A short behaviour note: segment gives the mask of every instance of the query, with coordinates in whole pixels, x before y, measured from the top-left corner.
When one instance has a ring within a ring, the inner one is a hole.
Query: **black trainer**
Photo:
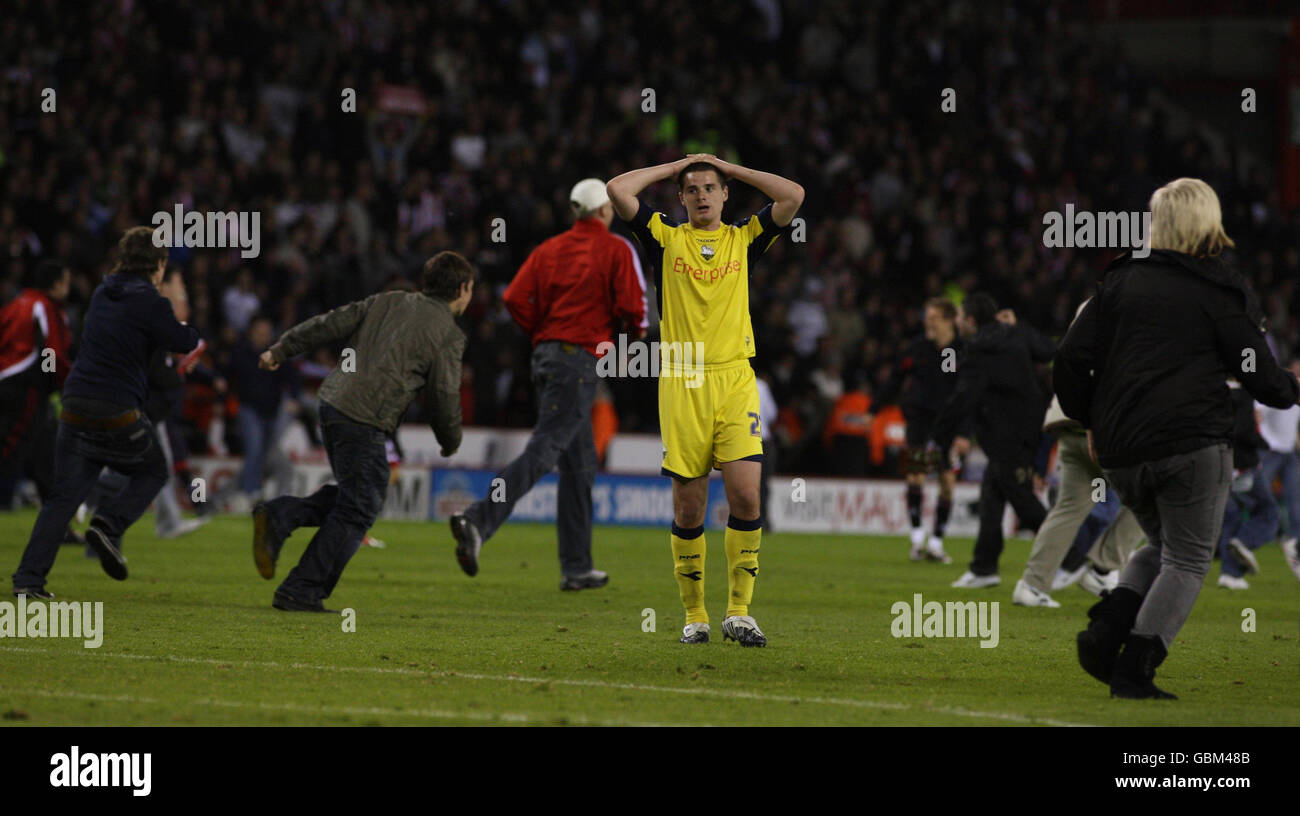
[[[15,587],[12,594],[16,597],[22,595],[26,595],[30,598],[42,600],[54,600],[55,596],[44,588],[38,587]]]
[[[1136,592],[1122,587],[1106,594],[1102,600],[1092,606],[1088,612],[1090,623],[1087,630],[1078,633],[1076,640],[1078,660],[1082,668],[1090,675],[1101,682],[1109,685],[1114,672],[1117,656],[1135,621],[1142,599]]]
[[[264,501],[253,507],[252,516],[254,524],[253,547],[253,554],[256,568],[261,577],[268,580],[274,577],[276,564],[286,536],[280,533],[270,509]]]
[[[1163,691],[1154,684],[1155,669],[1161,664],[1167,655],[1167,651],[1159,637],[1152,635],[1129,635],[1117,660],[1111,685],[1111,697],[1127,699],[1177,699],[1176,695]]]
[[[121,541],[120,537],[111,536],[101,528],[102,522],[97,518],[92,520],[84,535],[87,544],[99,559],[101,566],[110,577],[116,580],[125,580],[128,576],[127,563],[125,558],[120,551]]]
[[[607,573],[593,569],[584,573],[564,576],[560,584],[560,590],[565,591],[570,591],[604,587],[608,583],[609,577]]]
[[[461,568],[467,575],[473,577],[478,573],[478,560],[482,546],[482,538],[476,526],[461,513],[451,515],[450,522],[451,531],[457,543],[456,552],[456,558]]]
[[[272,607],[283,611],[324,613],[338,614],[337,610],[326,609],[319,600],[313,602],[304,600],[281,590],[277,590],[273,598]]]

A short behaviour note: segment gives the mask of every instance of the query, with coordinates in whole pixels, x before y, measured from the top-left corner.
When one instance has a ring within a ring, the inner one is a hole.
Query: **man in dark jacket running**
[[[280,610],[324,612],[323,600],[330,596],[343,571],[382,509],[390,476],[385,441],[393,434],[416,393],[423,388],[425,408],[444,457],[456,453],[462,438],[460,400],[461,364],[466,338],[453,319],[464,312],[473,294],[474,269],[466,259],[454,252],[442,252],[424,263],[420,292],[387,291],[341,307],[295,326],[260,356],[261,367],[272,372],[290,358],[324,345],[347,340],[342,356],[319,390],[321,430],[337,485],[326,485],[309,497],[282,496],[254,507],[254,561],[261,576],[271,579],[285,538],[299,527],[319,527],[302,557],[277,590],[272,605]]]
[[[199,344],[199,332],[177,321],[170,302],[158,290],[166,264],[167,249],[153,244],[153,229],[141,226],[128,229],[120,241],[118,263],[94,293],[86,316],[79,354],[65,383],[55,454],[56,481],[50,498],[42,506],[17,572],[13,576],[14,593],[50,599],[45,583],[68,524],[106,465],[130,477],[129,483],[116,500],[97,511],[84,536],[108,574],[119,581],[127,578],[127,565],[120,551],[122,535],[145,511],[169,477],[166,461],[143,409],[148,387],[147,365],[156,348],[187,354]]]
[[[1173,698],[1153,684],[1155,673],[1195,604],[1218,541],[1232,475],[1233,409],[1226,380],[1232,375],[1260,402],[1279,409],[1296,402],[1300,390],[1295,377],[1278,366],[1265,342],[1263,315],[1256,295],[1242,277],[1217,256],[1233,244],[1222,228],[1220,203],[1212,188],[1198,179],[1182,178],[1157,190],[1151,199],[1150,256],[1141,259],[1125,253],[1107,269],[1095,295],[1070,328],[1054,363],[1053,382],[1063,411],[1089,430],[1090,442],[1107,479],[1147,533],[1149,545],[1137,550],[1122,572],[1117,589],[1089,610],[1090,626],[1077,637],[1079,664],[1120,698]]]

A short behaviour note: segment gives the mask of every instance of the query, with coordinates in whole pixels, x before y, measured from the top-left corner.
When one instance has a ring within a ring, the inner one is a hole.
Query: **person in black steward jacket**
[[[55,454],[56,481],[51,497],[42,506],[13,581],[14,594],[46,599],[54,597],[44,587],[69,521],[95,484],[103,467],[109,466],[131,477],[119,498],[98,510],[84,536],[108,574],[119,581],[127,577],[126,561],[120,552],[121,536],[143,513],[169,478],[166,462],[143,410],[148,389],[148,364],[156,348],[187,354],[201,342],[197,331],[177,321],[171,304],[158,290],[166,264],[167,248],[154,245],[152,228],[141,226],[128,229],[119,242],[117,264],[91,296],[78,356],[65,383]]]
[[[1253,397],[1268,406],[1287,407],[1300,397],[1296,377],[1279,367],[1265,341],[1265,321],[1257,296],[1241,275],[1217,256],[1233,244],[1222,228],[1220,203],[1213,189],[1200,179],[1178,178],[1152,195],[1149,256],[1122,255],[1106,269],[1095,295],[1068,331],[1055,360],[1052,379],[1063,411],[1087,428],[1091,446],[1107,480],[1147,533],[1149,545],[1138,549],[1122,572],[1117,589],[1089,610],[1090,626],[1077,637],[1078,659],[1085,671],[1110,687],[1112,696],[1124,698],[1173,698],[1154,684],[1154,675],[1195,604],[1217,544],[1233,472],[1231,444],[1235,416],[1226,380],[1234,376]]]
[[[1048,398],[1035,370],[1035,363],[1051,359],[1052,345],[1029,327],[1016,324],[1012,313],[999,313],[991,296],[977,292],[965,298],[957,324],[967,340],[957,363],[957,387],[934,421],[931,440],[942,450],[963,456],[970,448],[970,440],[957,434],[962,424],[969,421],[988,462],[981,485],[977,539],[969,569],[951,585],[956,588],[985,588],[999,585],[998,563],[1004,545],[1002,522],[1005,506],[1010,503],[1024,529],[1037,530],[1048,513],[1033,491],[1033,476]]]

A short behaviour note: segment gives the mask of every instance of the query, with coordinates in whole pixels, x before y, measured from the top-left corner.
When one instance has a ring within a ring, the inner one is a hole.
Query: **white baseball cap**
[[[592,212],[609,202],[605,182],[597,178],[587,178],[576,183],[571,190],[569,197],[570,203],[579,212]]]

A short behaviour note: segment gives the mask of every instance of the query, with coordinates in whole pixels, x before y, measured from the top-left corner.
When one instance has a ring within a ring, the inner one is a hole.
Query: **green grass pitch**
[[[269,606],[275,584],[258,578],[251,559],[251,522],[226,516],[181,540],[157,541],[148,517],[127,533],[130,580],[114,583],[76,548],[64,547],[48,582],[60,600],[104,601],[104,644],[94,651],[71,639],[0,639],[0,723],[14,725],[354,724],[359,725],[499,724],[688,725],[781,724],[960,725],[1300,725],[1300,589],[1275,544],[1260,552],[1262,570],[1246,593],[1217,589],[1218,563],[1158,680],[1179,702],[1111,701],[1105,688],[1076,667],[1073,641],[1094,598],[1074,587],[1054,593],[1063,609],[1027,609],[1011,605],[1009,595],[1029,552],[1028,541],[1009,541],[999,589],[951,590],[972,542],[951,540],[955,564],[909,563],[903,538],[767,534],[753,613],[770,639],[767,649],[744,649],[720,638],[726,586],[721,532],[710,531],[707,585],[715,639],[702,647],[678,644],[682,620],[665,529],[597,528],[596,564],[612,574],[606,589],[560,593],[552,527],[509,523],[486,545],[477,579],[459,572],[445,523],[381,522],[374,531],[389,547],[359,551],[327,606],[355,610],[355,632],[344,632],[341,616],[277,612]],[[1000,642],[981,649],[977,639],[902,639],[891,636],[892,605],[917,593],[927,601],[1000,601]],[[13,569],[35,518],[30,511],[0,515],[0,561]],[[276,578],[294,565],[312,531],[300,530],[288,541]],[[1242,632],[1245,608],[1255,612],[1255,632]],[[642,631],[646,609],[654,610],[657,632]]]

